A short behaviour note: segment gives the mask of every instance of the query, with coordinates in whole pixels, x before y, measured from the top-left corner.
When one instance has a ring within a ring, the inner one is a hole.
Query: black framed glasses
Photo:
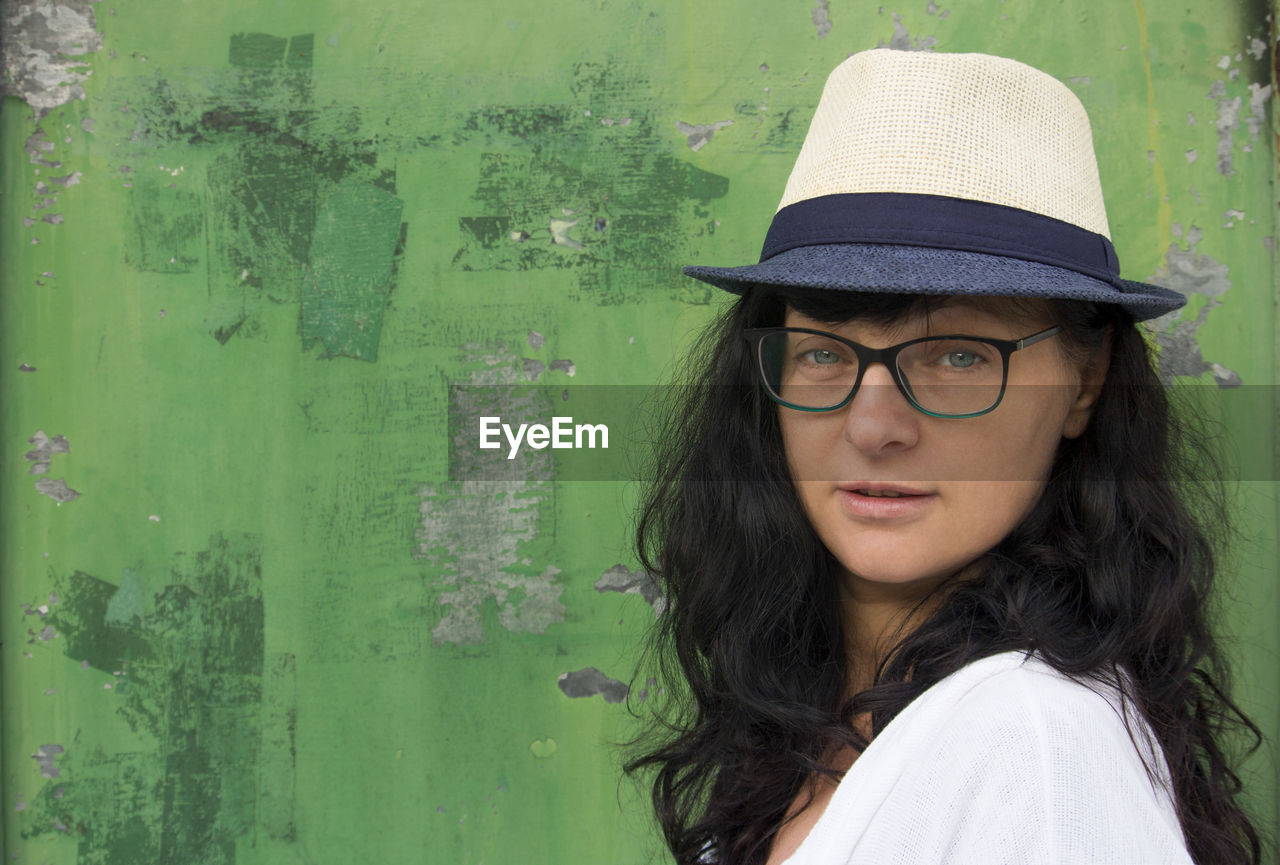
[[[886,366],[900,392],[914,408],[932,417],[965,418],[983,415],[998,407],[1006,389],[1010,354],[1062,332],[1058,325],[1020,339],[1008,340],[957,334],[922,337],[877,350],[832,333],[813,329],[780,327],[746,329],[743,336],[752,344],[760,377],[769,396],[778,404],[802,411],[833,411],[853,400],[867,368],[878,361]]]

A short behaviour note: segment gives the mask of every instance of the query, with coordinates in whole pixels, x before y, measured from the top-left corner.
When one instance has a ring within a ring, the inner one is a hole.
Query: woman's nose
[[[896,385],[887,367],[881,363],[874,363],[865,370],[862,381],[850,404],[845,409],[848,413],[845,423],[844,438],[869,457],[913,447],[918,439],[920,413],[908,402]]]

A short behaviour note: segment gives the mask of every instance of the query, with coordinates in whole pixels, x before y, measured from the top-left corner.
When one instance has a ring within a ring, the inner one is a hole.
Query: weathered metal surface
[[[613,741],[629,732],[623,703],[635,638],[661,607],[627,552],[630,485],[559,482],[545,461],[498,485],[448,478],[449,383],[644,384],[659,381],[674,349],[727,298],[678,274],[681,263],[746,263],[756,254],[828,71],[849,53],[873,46],[1005,54],[1042,68],[1070,84],[1091,114],[1113,234],[1125,274],[1190,292],[1189,310],[1157,325],[1167,375],[1198,376],[1228,414],[1237,448],[1241,536],[1224,604],[1240,698],[1274,740],[1280,730],[1275,424],[1276,320],[1272,21],[1263,3],[985,0],[900,6],[819,2],[486,4],[37,0],[5,4],[6,97],[0,114],[3,456],[0,605],[4,860],[48,863],[410,861],[447,862],[649,861],[659,849],[641,796],[618,781]],[[1248,790],[1265,823],[1277,828],[1275,751],[1254,760]]]

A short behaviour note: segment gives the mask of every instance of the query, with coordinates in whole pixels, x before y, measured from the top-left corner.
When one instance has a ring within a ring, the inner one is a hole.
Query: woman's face
[[[1107,370],[1103,353],[1089,372],[1063,357],[1061,334],[1012,352],[1007,387],[1001,403],[989,414],[963,419],[931,417],[913,408],[896,387],[884,364],[868,366],[853,401],[831,412],[805,412],[778,406],[787,463],[800,500],[817,534],[845,571],[846,587],[856,597],[861,593],[917,595],[960,571],[1003,539],[1030,510],[1043,492],[1059,441],[1082,434]],[[785,325],[829,331],[876,349],[926,335],[952,334],[1019,339],[1051,326],[1046,312],[1029,318],[998,298],[952,299],[926,315],[912,315],[888,327],[854,320],[840,325],[823,324],[788,307]],[[894,490],[907,495],[885,497]]]

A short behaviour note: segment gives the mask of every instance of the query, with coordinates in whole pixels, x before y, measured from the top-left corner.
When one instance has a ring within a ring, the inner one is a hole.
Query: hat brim
[[[1154,318],[1183,306],[1187,299],[1180,293],[1160,286],[1120,279],[1110,282],[1058,266],[1004,256],[943,248],[895,244],[842,243],[796,247],[782,252],[758,264],[735,267],[684,266],[684,274],[740,295],[753,284],[867,292],[1056,298],[1119,304],[1138,321]]]

